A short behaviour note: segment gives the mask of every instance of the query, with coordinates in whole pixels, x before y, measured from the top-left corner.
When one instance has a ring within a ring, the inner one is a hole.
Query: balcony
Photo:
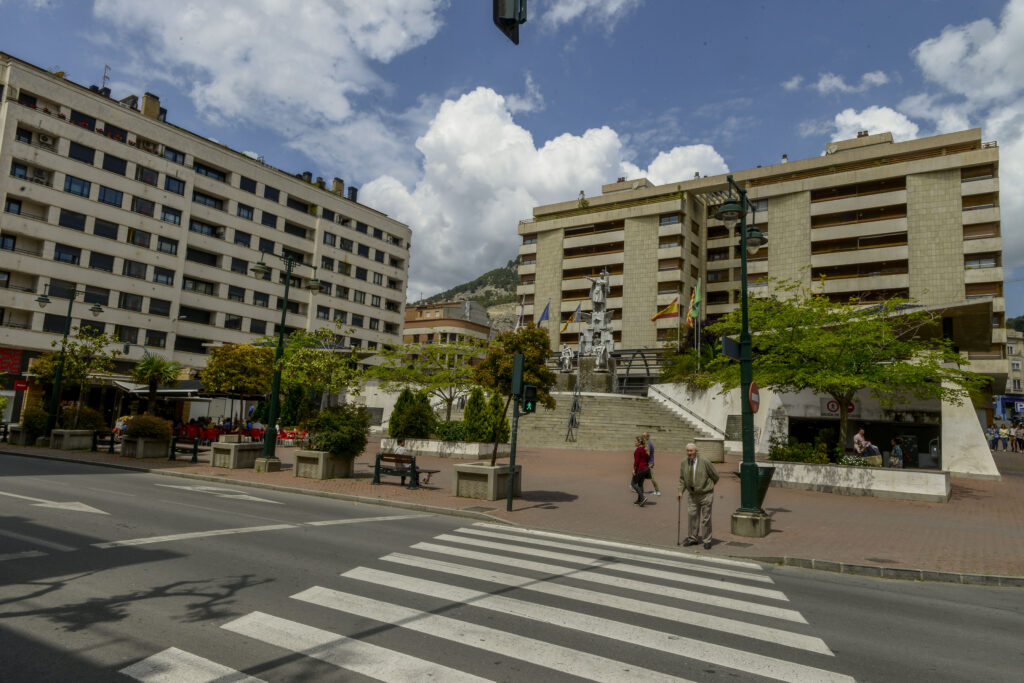
[[[814,202],[810,205],[810,215],[814,216],[826,214],[857,211],[867,209],[872,209],[891,205],[906,204],[906,190],[901,188],[893,191],[845,197],[828,200],[821,200]]]
[[[961,185],[962,196],[966,197],[986,193],[995,193],[999,192],[999,178],[980,178],[975,180],[964,180]]]
[[[901,232],[907,232],[907,221],[906,217],[890,219],[817,228],[811,231],[811,240],[815,242],[826,240],[848,239],[852,238]]]
[[[983,223],[998,222],[1000,219],[1000,208],[997,206],[991,207],[974,208],[964,211],[962,217],[962,224],[966,226]]]
[[[620,243],[624,241],[624,229],[619,229],[614,230],[581,235],[563,238],[563,248],[566,249],[588,246],[602,245],[608,243]]]
[[[868,262],[875,262],[905,260],[909,259],[909,249],[907,245],[895,246],[817,254],[811,255],[811,265],[815,268],[819,267],[838,266],[846,265],[854,261],[861,263]]]
[[[985,268],[966,268],[964,274],[964,280],[965,284],[969,284],[991,282],[1002,282],[1004,277],[1004,272],[1002,267],[987,267]]]

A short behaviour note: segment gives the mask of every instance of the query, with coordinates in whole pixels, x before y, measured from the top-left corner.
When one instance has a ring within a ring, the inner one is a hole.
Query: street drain
[[[897,560],[893,560],[885,558],[874,558],[868,557],[870,558],[865,558],[866,561],[883,564],[896,564],[900,562]]]
[[[461,508],[467,511],[482,512],[486,512],[496,510],[497,508],[492,507],[475,506],[471,507]]]

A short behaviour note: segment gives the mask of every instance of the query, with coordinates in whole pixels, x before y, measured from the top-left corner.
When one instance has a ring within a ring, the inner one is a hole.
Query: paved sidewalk
[[[764,508],[772,517],[772,531],[764,540],[731,536],[729,518],[739,504],[738,459],[717,465],[722,478],[717,488],[713,517],[715,545],[709,552],[700,548],[695,552],[751,558],[798,558],[855,565],[845,571],[876,571],[859,567],[903,568],[950,573],[1024,577],[1024,454],[995,453],[996,462],[1004,476],[1001,482],[953,478],[951,500],[946,504],[858,497],[776,488],[769,489]],[[519,450],[516,463],[523,465],[523,498],[515,500],[512,512],[505,511],[505,501],[479,501],[451,496],[452,464],[464,461],[425,457],[417,458],[421,467],[441,470],[427,486],[413,492],[399,485],[397,477],[385,477],[382,486],[372,486],[373,455],[380,447],[374,438],[356,461],[355,478],[320,481],[295,478],[291,469],[293,448],[277,449],[286,468],[281,472],[258,474],[251,470],[229,470],[209,467],[207,452],[195,466],[186,460],[135,460],[113,455],[0,445],[0,453],[21,454],[196,475],[359,497],[365,500],[430,506],[485,514],[521,525],[650,545],[675,547],[679,506],[674,495],[683,454],[658,451],[656,475],[665,495],[651,497],[644,509],[631,505],[635,495],[628,489],[632,451],[601,452],[531,448]],[[682,507],[682,535],[686,525],[684,499]]]

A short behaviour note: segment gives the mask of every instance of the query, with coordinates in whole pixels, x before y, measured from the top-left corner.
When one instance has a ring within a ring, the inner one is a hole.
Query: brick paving
[[[730,514],[739,506],[738,459],[731,457],[717,466],[722,477],[717,489],[713,517],[715,545],[708,553],[741,557],[793,557],[886,567],[1024,577],[1024,454],[995,453],[1003,479],[999,482],[953,478],[951,501],[946,504],[850,496],[777,488],[769,489],[764,508],[772,517],[772,532],[764,539],[737,538],[729,533]],[[649,545],[675,546],[678,508],[675,493],[682,453],[658,451],[655,473],[665,495],[649,497],[650,503],[642,509],[631,504],[635,494],[628,490],[632,457],[631,448],[613,452],[531,448],[520,449],[516,461],[523,466],[523,497],[515,500],[512,512],[505,511],[505,501],[482,501],[451,496],[452,465],[464,461],[430,457],[417,458],[421,467],[440,470],[427,486],[413,492],[399,485],[397,477],[384,477],[384,485],[372,486],[373,455],[379,448],[379,441],[373,438],[356,462],[354,478],[320,481],[294,477],[291,467],[293,448],[278,448],[285,470],[273,474],[210,467],[208,453],[200,455],[200,464],[189,464],[187,456],[174,462],[160,459],[135,460],[107,454],[0,445],[0,451],[220,478],[359,497],[367,502],[388,501],[483,513],[521,525]],[[685,499],[682,524],[685,537]]]

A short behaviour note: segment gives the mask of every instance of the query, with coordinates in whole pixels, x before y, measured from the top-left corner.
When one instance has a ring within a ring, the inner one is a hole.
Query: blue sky
[[[151,2],[144,0],[0,0],[0,50],[42,67],[63,69],[75,83],[98,84],[108,63],[114,98],[150,91],[159,94],[172,122],[292,172],[307,170],[360,187],[360,200],[410,225],[414,231],[409,298],[428,295],[509,261],[517,251],[516,223],[537,205],[600,193],[600,184],[641,174],[661,183],[777,162],[784,152],[791,160],[819,155],[828,141],[853,136],[857,130],[890,131],[903,140],[980,125],[985,139],[998,139],[1001,151],[1004,257],[1007,279],[1024,278],[1024,198],[1011,192],[1024,184],[1024,0],[938,0],[732,2],[727,12],[705,3],[658,0],[531,0],[518,48],[493,27],[487,0],[222,0],[218,2]],[[1024,315],[1024,281],[1006,285],[1008,314]]]

